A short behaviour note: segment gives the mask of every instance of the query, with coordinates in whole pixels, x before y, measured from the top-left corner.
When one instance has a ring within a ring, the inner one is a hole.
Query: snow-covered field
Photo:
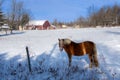
[[[74,29],[70,29],[50,30],[41,30],[25,31],[21,32],[17,31],[14,31],[14,34],[10,35],[4,35],[5,33],[4,32],[0,32],[0,80],[120,80],[120,28],[116,27],[118,28],[92,28]],[[67,55],[65,51],[61,52],[59,51],[58,42],[58,38],[68,38],[76,42],[80,42],[82,41],[89,40],[95,42],[97,47],[98,57],[100,65],[99,68],[94,68],[90,69],[89,66],[89,60],[87,55],[78,57],[74,56],[73,55],[72,62],[72,66],[68,68],[68,59]],[[28,46],[30,54],[32,73],[29,72],[27,60],[26,46]]]

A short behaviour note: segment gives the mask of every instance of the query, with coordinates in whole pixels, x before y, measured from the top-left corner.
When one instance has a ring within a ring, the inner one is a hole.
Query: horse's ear
[[[60,41],[59,37],[58,40]]]

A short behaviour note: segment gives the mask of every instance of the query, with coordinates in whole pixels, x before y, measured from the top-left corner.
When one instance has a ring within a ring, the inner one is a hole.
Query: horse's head
[[[63,51],[64,44],[64,40],[62,39],[58,39],[59,43],[59,47],[60,51]]]
[[[65,45],[69,45],[71,42],[71,40],[67,39],[58,39],[59,41],[59,47],[60,51],[63,51],[63,49]]]

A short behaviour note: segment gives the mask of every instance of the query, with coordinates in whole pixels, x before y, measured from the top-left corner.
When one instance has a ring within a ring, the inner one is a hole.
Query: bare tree
[[[99,25],[104,26],[105,14],[105,7],[103,7],[97,12],[98,24]]]
[[[97,16],[98,18],[97,14],[97,10],[95,6],[93,5],[88,8],[88,13],[89,19],[88,17],[88,22],[90,26],[94,26],[94,27],[98,25],[98,21]]]
[[[23,2],[17,2],[16,0],[12,0],[11,5],[11,10],[12,11],[8,12],[7,16],[9,27],[10,25],[11,32],[12,34],[12,30],[15,29],[19,29],[20,24],[22,27],[23,25],[23,24],[27,23],[29,21],[30,17],[30,13],[27,13],[27,12],[24,6],[23,7]],[[26,19],[23,19],[24,18]],[[23,20],[23,21],[22,22],[22,20]]]
[[[89,19],[88,17],[90,25],[95,26],[100,25],[105,26],[109,26],[120,25],[120,6],[116,4],[113,6],[105,6],[101,8],[100,9],[100,10],[94,12],[94,10],[92,13],[92,9],[91,11],[92,7],[88,8],[90,9],[89,12]]]
[[[57,19],[53,19],[55,20],[51,23],[56,26],[58,25],[58,23]]]
[[[23,26],[27,23],[29,22],[30,18],[30,16],[26,13],[24,13],[21,17],[20,24],[22,28],[23,31]]]
[[[7,17],[8,22],[7,20],[9,26],[10,26],[11,33],[13,32],[11,31],[15,28],[15,24],[16,12],[17,8],[16,10],[17,3],[16,0],[12,0],[11,5],[11,10],[12,11],[8,12]]]
[[[118,18],[119,20],[120,14],[120,7],[116,4],[115,4],[112,9],[112,14],[113,18],[114,22],[113,20],[114,24],[118,25],[119,21]]]
[[[80,26],[81,27],[86,27],[88,25],[86,19],[85,18],[81,16],[81,17],[77,19],[74,23],[75,24]]]

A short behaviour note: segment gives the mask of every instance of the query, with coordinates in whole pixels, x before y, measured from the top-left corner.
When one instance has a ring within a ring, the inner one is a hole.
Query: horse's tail
[[[97,55],[97,49],[95,43],[93,46],[93,56],[92,56],[94,63],[94,64],[97,68],[99,65]]]
[[[93,46],[93,50],[94,54],[97,54],[97,51],[95,43]]]

